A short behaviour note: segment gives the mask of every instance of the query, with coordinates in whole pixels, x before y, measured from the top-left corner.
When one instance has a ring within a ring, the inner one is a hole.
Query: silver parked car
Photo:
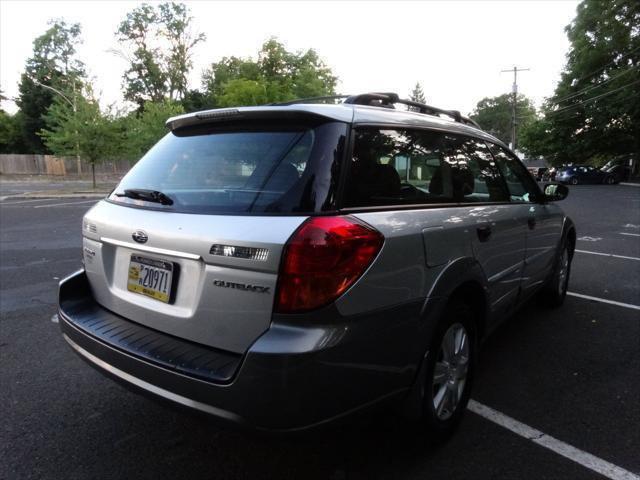
[[[505,145],[456,112],[400,99],[394,94],[367,94],[348,97],[340,104],[322,104],[310,100],[272,106],[204,111],[168,119],[169,133],[136,164],[110,195],[88,211],[83,220],[83,269],[60,282],[59,315],[63,337],[79,356],[108,376],[136,390],[257,430],[294,431],[321,425],[375,405],[402,405],[402,414],[437,437],[444,437],[457,426],[469,398],[479,344],[497,325],[540,290],[551,304],[560,305],[565,297],[576,236],[573,223],[554,202],[567,196],[567,187],[551,184],[542,191],[523,165]]]

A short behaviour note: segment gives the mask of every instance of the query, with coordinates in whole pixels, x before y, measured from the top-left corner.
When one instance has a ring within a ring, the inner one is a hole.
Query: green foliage
[[[195,46],[206,39],[204,34],[192,34],[192,18],[185,4],[171,2],[154,5],[144,3],[127,14],[125,20],[121,22],[116,33],[118,39],[126,49],[118,52],[130,64],[123,77],[124,94],[125,99],[135,102],[141,107],[147,101],[161,102],[167,99],[171,101],[182,99],[187,92],[187,77],[192,67],[192,55]]]
[[[471,116],[482,128],[507,144],[511,141],[512,107],[512,94],[504,94],[496,97],[486,97],[478,102]],[[518,124],[518,133],[517,144],[521,146],[523,139],[523,132],[531,122],[535,121],[536,115],[536,111],[531,101],[521,93],[517,98],[516,105],[516,117]]]
[[[555,165],[570,162],[582,163],[602,161],[623,154],[635,154],[637,166],[640,155],[640,28],[640,3],[636,0],[584,0],[578,5],[576,19],[565,29],[571,44],[566,66],[553,96],[549,98],[543,108],[544,118],[528,132],[527,146],[533,153],[546,155]]]
[[[218,97],[217,106],[222,107],[245,105],[257,105],[269,103],[269,94],[267,90],[268,86],[263,80],[233,79],[225,84],[224,93]]]
[[[27,60],[25,71],[22,75],[19,87],[19,97],[17,103],[22,113],[22,134],[25,144],[25,153],[46,153],[46,149],[37,133],[46,126],[43,119],[56,94],[42,85],[52,87],[64,93],[69,97],[73,95],[73,89],[79,88],[85,73],[84,65],[75,58],[76,47],[80,42],[81,29],[79,24],[68,24],[62,20],[53,20],[46,32],[34,40],[32,56]]]
[[[80,95],[75,104],[75,109],[59,96],[55,98],[45,117],[46,128],[38,132],[48,149],[54,154],[60,156],[78,155],[92,165],[93,181],[93,187],[96,187],[95,172],[95,165],[108,159],[116,157],[117,153],[116,149],[119,144],[120,137],[117,125],[110,116],[103,114],[100,110],[98,102],[89,91],[86,97]]]
[[[118,143],[119,135],[115,124],[110,116],[103,114],[100,110],[98,102],[89,94],[88,98],[80,97],[78,98],[76,111],[60,97],[56,97],[45,117],[46,128],[39,133],[46,145],[54,155],[69,156],[79,154],[83,159],[92,164],[99,163],[116,155],[115,147]]]
[[[144,104],[143,112],[140,115],[135,113],[121,119],[120,121],[124,134],[120,156],[129,160],[136,161],[142,157],[150,148],[168,132],[164,124],[168,118],[185,113],[181,104],[167,100],[162,102],[148,102]]]
[[[215,106],[210,96],[203,92],[199,90],[195,89],[191,89],[186,91],[184,96],[180,102],[185,112],[187,113],[209,109],[213,108]]]
[[[409,99],[416,102],[422,103],[426,103],[426,99],[421,84],[417,81],[416,84],[409,96]]]
[[[313,48],[302,52],[290,52],[273,37],[263,44],[256,61],[250,58],[226,57],[219,62],[213,63],[203,75],[203,86],[213,105],[220,106],[256,105],[307,97],[333,95],[337,81],[330,68],[324,64]]]
[[[15,115],[11,115],[0,109],[0,153],[20,153],[25,151],[25,147],[22,135],[23,120],[23,116],[21,112],[17,112]]]

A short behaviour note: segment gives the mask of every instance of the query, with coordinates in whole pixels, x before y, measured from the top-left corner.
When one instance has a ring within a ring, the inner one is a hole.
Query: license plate
[[[170,302],[174,267],[173,263],[149,258],[136,255],[132,255],[130,259],[127,288],[130,291],[144,295],[166,303]]]

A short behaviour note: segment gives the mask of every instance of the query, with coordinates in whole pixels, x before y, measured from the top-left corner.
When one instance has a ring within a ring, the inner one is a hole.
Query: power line
[[[604,71],[605,68],[610,65],[626,57],[639,50],[640,50],[640,46],[638,46],[625,54],[618,58],[614,58],[613,60],[603,66],[584,76],[576,80],[580,81],[590,77],[597,73]]]
[[[627,84],[610,91],[582,101],[578,103],[561,108],[548,113],[545,116],[558,114],[559,113],[576,108],[580,106],[598,99],[612,94],[618,91],[638,83],[640,83],[640,79]]]
[[[621,73],[596,84],[586,87],[583,89],[561,98],[553,102],[552,105],[557,105],[567,100],[575,97],[581,95],[586,92],[594,89],[618,78],[632,71],[638,67],[631,67],[630,69],[626,70]]]
[[[501,70],[501,73],[505,72],[509,72],[513,71],[514,76],[514,80],[512,88],[512,118],[511,141],[511,147],[514,151],[516,148],[517,112],[517,73],[520,71],[529,71],[529,68],[519,68],[514,65],[513,69]]]

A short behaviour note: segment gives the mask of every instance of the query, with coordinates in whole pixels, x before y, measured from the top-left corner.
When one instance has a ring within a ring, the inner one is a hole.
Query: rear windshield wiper
[[[159,203],[163,205],[171,205],[174,203],[172,199],[161,191],[154,190],[140,189],[126,189],[121,193],[115,193],[116,196],[120,197],[124,197],[146,201],[151,202]]]

